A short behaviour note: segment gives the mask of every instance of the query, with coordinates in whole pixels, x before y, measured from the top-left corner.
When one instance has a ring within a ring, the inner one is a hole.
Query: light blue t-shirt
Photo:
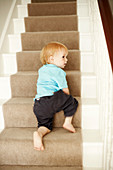
[[[37,82],[37,93],[35,97],[35,99],[45,96],[50,96],[54,94],[54,92],[59,91],[61,89],[66,88],[68,87],[66,79],[66,75],[65,71],[64,71],[60,68],[53,64],[45,64],[47,65],[43,65],[38,71],[39,75]]]

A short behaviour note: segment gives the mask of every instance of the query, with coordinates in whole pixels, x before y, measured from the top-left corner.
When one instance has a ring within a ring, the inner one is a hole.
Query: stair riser
[[[28,75],[12,75],[11,78],[11,82],[12,96],[15,97],[22,97],[20,96],[25,97],[25,96],[28,97],[34,97],[36,94],[36,88],[37,78],[38,78],[37,74],[33,75],[32,74]],[[79,73],[78,75],[73,74],[71,75],[67,75],[67,80],[69,85],[70,91],[70,93],[74,96],[80,96],[81,94],[80,95],[81,87],[81,82]]]
[[[12,104],[5,104],[3,107],[5,123],[5,127],[37,127],[37,121],[35,116],[33,112],[33,103],[35,102],[30,102],[30,103]],[[56,113],[54,119],[53,127],[62,127],[62,126],[64,122],[64,115],[63,111]],[[73,120],[73,124],[76,128],[81,127],[81,104],[79,104],[79,106],[75,115],[74,116]],[[12,117],[12,118],[9,122],[10,117]]]
[[[78,26],[77,21],[77,16],[59,16],[61,17],[53,16],[55,17],[51,16],[53,17],[30,17],[23,19],[25,20],[25,24],[26,32],[31,32],[46,31],[77,31],[78,29],[77,24]]]
[[[28,12],[27,5],[19,5],[17,6],[18,12],[18,18],[23,18],[28,16]]]
[[[24,5],[29,4],[27,3],[31,3],[31,0],[21,0],[21,4]]]
[[[78,31],[82,33],[87,33],[91,32],[91,29],[89,17],[85,18],[81,17],[79,17],[78,21]],[[13,19],[14,29],[14,33],[17,34],[25,32],[25,28],[24,19]],[[70,27],[66,27],[71,25],[69,24],[65,26],[64,29],[65,30],[69,30],[67,29],[71,30],[73,29],[70,29]],[[77,27],[74,27],[73,30],[76,30],[77,30]],[[46,24],[46,28],[47,30],[47,26]],[[36,29],[36,27],[33,28]],[[59,28],[60,30],[62,29],[60,28]],[[41,25],[40,26],[41,28]],[[44,28],[43,29],[44,31]]]
[[[50,32],[46,33],[48,32],[43,33],[39,32],[41,33],[25,33],[21,34],[22,44],[22,50],[25,51],[41,50],[46,44],[52,41],[57,41],[62,43],[66,45],[68,49],[79,49],[79,33],[75,31],[76,32],[73,31],[69,32],[54,32],[48,33]]]
[[[79,32],[83,33],[87,33],[91,32],[91,25],[90,18],[88,17],[78,17],[78,28]]]
[[[96,82],[97,84],[96,76],[91,77],[89,76],[90,77],[85,76],[81,78],[81,85],[82,83],[81,90],[81,97],[84,98],[96,98],[97,96],[97,92],[96,85],[97,87]]]
[[[95,71],[95,61],[94,54],[89,52],[81,52],[81,59],[80,64],[81,62],[80,67],[81,72],[86,72],[86,73],[90,72],[94,73]]]
[[[9,74],[7,75],[13,74],[17,72],[17,67],[16,54],[2,54],[1,58],[2,56],[3,65],[2,63],[3,67],[3,73],[5,74]]]
[[[11,92],[10,81],[10,77],[6,76],[7,77],[0,77],[0,97],[1,99],[5,99],[6,97],[6,99],[11,97]]]
[[[0,102],[0,134],[1,132],[4,128],[4,122],[3,109],[3,104],[8,100],[6,99],[1,99]]]
[[[80,49],[83,53],[83,51],[87,52],[86,51],[92,52],[94,49],[93,36],[93,35],[89,33],[90,34],[84,33],[82,34],[80,34]]]
[[[103,157],[103,144],[101,143],[83,143],[83,166],[86,167],[102,167]]]
[[[17,57],[18,71],[38,71],[38,70],[42,65],[41,61],[40,60],[40,51],[36,51],[38,52],[23,52],[17,53]],[[68,58],[68,62],[65,68],[65,70],[80,70],[80,52],[78,51],[69,51]]]
[[[90,14],[89,9],[89,3],[80,3],[82,4],[78,3],[77,6],[77,15],[80,17],[89,17]]]
[[[76,2],[72,2],[64,3],[66,2],[61,2],[59,3],[51,3],[43,4],[45,3],[35,4],[28,4],[28,15],[31,16],[43,16],[58,15],[73,15],[73,14],[75,15],[77,13],[76,8]]]
[[[13,19],[14,33],[15,34],[19,34],[25,32],[25,26],[24,19]]]
[[[83,105],[82,103],[82,129],[99,129],[100,128],[100,124],[99,119],[100,118],[99,113],[99,106],[97,105]]]
[[[18,52],[22,50],[21,43],[21,37],[18,33],[18,35],[8,35],[9,43],[9,52],[13,53]]]

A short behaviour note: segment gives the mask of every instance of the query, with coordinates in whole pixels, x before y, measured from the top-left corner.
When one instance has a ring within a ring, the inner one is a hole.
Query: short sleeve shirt
[[[35,97],[35,99],[38,98],[45,96],[50,96],[54,94],[54,92],[59,91],[61,89],[66,88],[68,87],[66,79],[66,75],[65,71],[64,71],[60,68],[55,65],[51,64],[45,64],[47,65],[43,65],[38,71],[39,75],[37,82],[37,93]]]

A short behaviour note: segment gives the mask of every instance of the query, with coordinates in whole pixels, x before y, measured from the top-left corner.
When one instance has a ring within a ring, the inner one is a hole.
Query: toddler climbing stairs
[[[83,170],[83,163],[82,159],[83,155],[82,146],[81,121],[81,82],[80,61],[79,38],[78,26],[77,7],[76,1],[67,1],[65,0],[61,2],[55,1],[49,2],[33,0],[32,3],[28,4],[28,15],[30,16],[24,18],[25,28],[25,33],[21,33],[21,39],[22,51],[16,52],[18,72],[10,77],[11,84],[12,98],[6,102],[3,106],[4,119],[5,123],[5,128],[0,135],[0,170],[13,170],[11,169],[19,170],[77,170]],[[40,52],[44,45],[52,41],[57,41],[62,43],[66,45],[69,50],[68,63],[65,69],[70,92],[79,102],[79,106],[77,111],[73,119],[73,125],[75,126],[77,133],[71,133],[66,130],[62,128],[64,117],[63,111],[56,113],[54,120],[54,127],[52,132],[44,137],[44,143],[45,149],[43,152],[34,150],[33,143],[33,133],[37,128],[37,122],[35,116],[33,112],[33,99],[36,93],[36,83],[38,76],[38,69],[42,66],[40,60]]]

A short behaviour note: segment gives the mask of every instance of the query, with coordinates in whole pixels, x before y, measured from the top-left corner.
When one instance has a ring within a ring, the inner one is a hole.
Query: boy
[[[64,128],[73,133],[76,133],[75,129],[72,124],[72,120],[73,116],[77,109],[78,105],[78,101],[72,97],[69,93],[69,91],[66,79],[66,73],[62,70],[66,65],[68,60],[67,59],[68,51],[67,47],[62,44],[58,42],[51,42],[44,47],[41,52],[41,61],[43,65],[39,70],[39,75],[37,83],[37,96],[36,94],[35,99],[34,107],[33,109],[35,114],[38,121],[38,130],[34,132],[33,136],[34,144],[34,149],[39,150],[44,150],[44,148],[42,140],[43,136],[50,132],[52,129],[52,125],[54,114],[62,110],[64,111],[65,119],[63,126],[63,128]]]

